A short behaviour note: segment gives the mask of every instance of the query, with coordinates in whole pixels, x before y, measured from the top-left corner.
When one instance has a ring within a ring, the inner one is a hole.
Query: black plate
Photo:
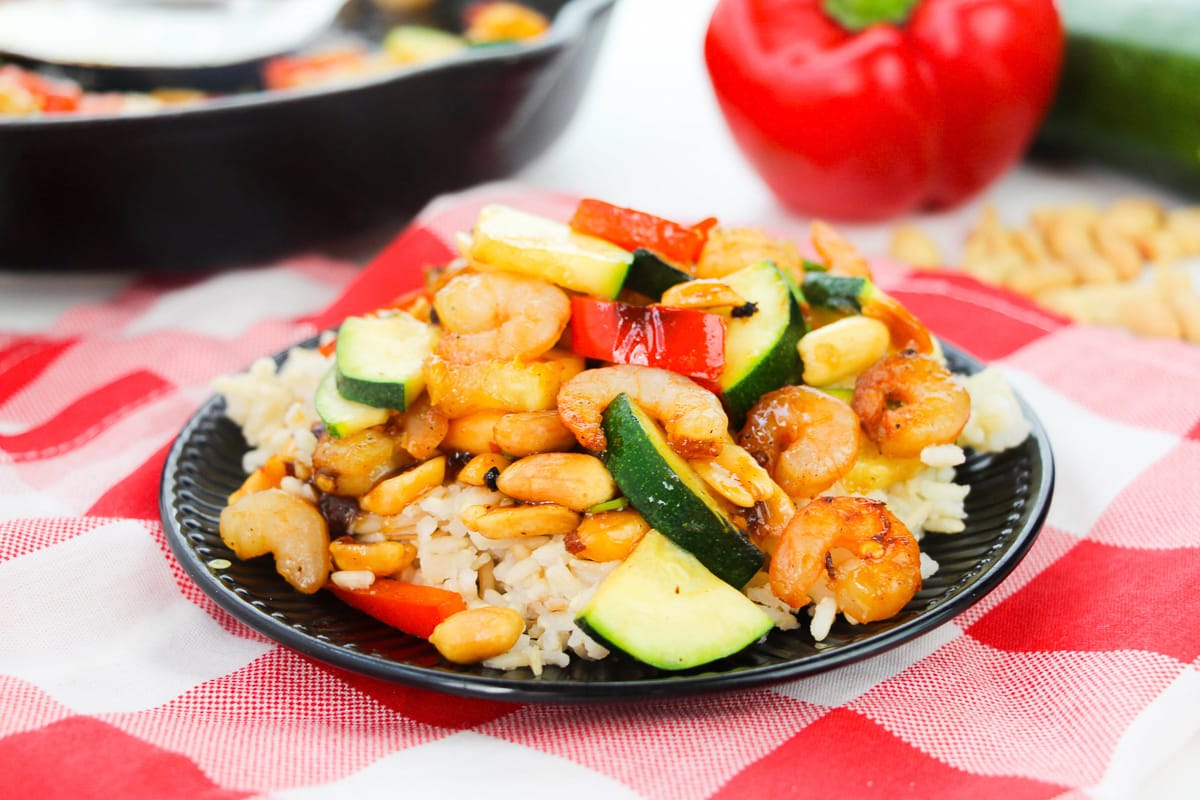
[[[340,603],[325,591],[309,597],[295,592],[275,573],[270,556],[240,563],[220,540],[217,518],[228,494],[245,479],[240,460],[248,448],[236,425],[224,417],[224,400],[218,395],[201,407],[176,439],[164,466],[160,502],[167,539],[184,568],[199,587],[230,613],[267,637],[320,661],[384,679],[462,695],[524,701],[561,702],[669,695],[745,686],[818,673],[883,652],[943,624],[988,593],[1017,565],[1032,543],[1046,516],[1053,487],[1053,460],[1046,433],[1024,400],[1021,405],[1034,430],[1023,444],[1002,454],[970,454],[957,479],[970,485],[965,533],[953,535],[928,534],[921,546],[941,567],[897,618],[853,627],[840,620],[818,648],[803,627],[791,632],[773,631],[764,641],[722,661],[679,673],[664,672],[616,655],[597,663],[575,658],[567,668],[548,667],[540,678],[525,670],[504,671],[446,663],[427,642],[396,631]],[[980,370],[979,361],[948,345],[944,347],[951,367],[959,373]],[[230,568],[214,569],[207,565],[216,558],[232,561]]]
[[[551,31],[535,42],[492,45],[440,62],[310,89],[235,95],[187,107],[127,115],[44,115],[37,117],[0,117],[0,269],[140,269],[183,271],[265,261],[314,247],[368,253],[404,226],[404,222],[435,195],[510,174],[542,153],[558,137],[577,108],[609,21],[614,0],[523,0],[553,16]],[[470,0],[439,0],[437,8],[453,18]],[[382,28],[369,20],[353,22],[364,35],[379,37]]]

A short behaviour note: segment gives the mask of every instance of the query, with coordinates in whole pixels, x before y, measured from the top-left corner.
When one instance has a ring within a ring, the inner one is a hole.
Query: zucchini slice
[[[663,670],[679,670],[702,665],[742,650],[766,634],[774,625],[768,615],[739,591],[713,575],[695,557],[655,530],[649,531],[626,559],[600,583],[576,621],[590,635],[638,660]]]
[[[647,249],[639,248],[633,252],[631,265],[624,283],[624,288],[637,292],[653,300],[660,300],[664,292],[672,286],[692,280],[691,275],[669,264]]]
[[[574,231],[567,224],[500,205],[488,205],[480,211],[467,248],[467,257],[481,269],[492,268],[540,278],[567,289],[607,299],[614,299],[622,287],[633,259],[633,253],[601,239]]]
[[[313,401],[318,414],[330,435],[336,437],[344,437],[365,429],[383,424],[388,420],[390,413],[387,409],[370,406],[348,400],[342,396],[337,387],[336,368],[331,368],[319,384]]]
[[[796,345],[805,331],[805,322],[793,283],[770,260],[763,260],[724,277],[723,281],[754,305],[755,311],[751,316],[730,318],[727,328],[725,347],[725,369],[718,383],[733,427],[740,427],[748,411],[761,396],[786,384],[798,382],[803,369]]]
[[[337,387],[343,398],[370,406],[403,411],[413,403],[424,388],[421,365],[432,352],[436,338],[433,328],[408,314],[399,313],[386,317],[348,317],[339,329],[336,348]]]
[[[634,508],[640,512],[649,525],[693,555],[717,577],[737,588],[744,586],[763,565],[766,556],[726,515],[693,468],[670,448],[664,433],[650,417],[623,392],[606,409],[603,416],[603,426],[607,441],[606,464],[615,481]]]

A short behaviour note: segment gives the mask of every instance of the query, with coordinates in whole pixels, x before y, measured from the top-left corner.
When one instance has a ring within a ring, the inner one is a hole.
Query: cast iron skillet
[[[230,96],[187,108],[125,116],[58,116],[0,119],[0,268],[33,270],[134,269],[181,271],[254,263],[313,248],[334,247],[399,230],[411,215],[436,194],[507,175],[540,154],[561,132],[576,109],[616,0],[523,0],[555,18],[550,32],[537,42],[488,46],[444,62],[330,87]],[[453,19],[466,0],[441,0],[442,17]]]

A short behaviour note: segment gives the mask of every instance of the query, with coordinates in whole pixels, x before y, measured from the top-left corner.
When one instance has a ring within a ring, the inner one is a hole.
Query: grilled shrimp
[[[818,497],[799,511],[783,533],[769,568],[770,585],[773,593],[795,609],[810,603],[810,592],[824,577],[837,602],[839,610],[860,623],[890,618],[899,612],[921,587],[919,547],[915,538],[906,527],[882,502],[860,497]]]
[[[557,401],[559,416],[583,447],[595,452],[605,451],[607,443],[601,424],[603,411],[619,394],[625,393],[650,415],[662,422],[672,449],[685,458],[713,457],[720,453],[728,432],[728,418],[717,397],[688,378],[666,370],[642,366],[616,365],[584,371],[567,381],[558,392]]]
[[[935,359],[912,350],[905,350],[881,359],[862,373],[856,381],[852,406],[861,421],[863,430],[885,456],[896,458],[917,457],[926,446],[953,443],[966,424],[970,414],[970,398],[965,389],[942,364]]]
[[[501,272],[460,274],[451,280],[436,293],[434,303],[439,322],[447,332],[439,340],[437,351],[440,356],[455,363],[471,363],[489,359],[534,358],[550,350],[562,335],[570,316],[570,300],[563,290],[543,280]]]
[[[871,278],[871,271],[867,261],[850,242],[831,226],[818,220],[811,224],[811,239],[814,247],[824,260],[831,274]]]
[[[793,498],[810,498],[829,488],[854,465],[859,451],[859,420],[847,404],[817,389],[799,386],[786,386],[762,396],[747,415],[747,420],[738,437],[738,443],[753,455],[785,492]]]

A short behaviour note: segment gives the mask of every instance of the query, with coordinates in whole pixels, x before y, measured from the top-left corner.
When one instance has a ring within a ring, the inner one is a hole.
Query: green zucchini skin
[[[862,313],[862,304],[868,283],[865,278],[849,276],[833,275],[823,272],[811,272],[805,274],[802,285],[803,295],[812,306],[850,313]]]
[[[321,381],[316,391],[314,401],[317,412],[330,435],[336,438],[347,436],[370,427],[383,424],[388,420],[390,413],[387,409],[367,405],[346,399],[337,388],[336,370],[332,367]]]
[[[340,325],[335,356],[337,389],[345,399],[370,406],[404,411],[415,401],[424,387],[421,364],[432,353],[435,337],[430,327],[406,314],[397,314],[390,317],[349,317]]]
[[[1101,162],[1196,195],[1200,190],[1200,8],[1157,0],[1059,0],[1059,8],[1068,34],[1064,65],[1056,99],[1038,134],[1034,154],[1054,158],[1081,158]]]
[[[755,305],[756,311],[751,317],[731,319],[727,325],[725,371],[719,381],[723,401],[733,427],[740,428],[749,410],[762,395],[786,384],[798,381],[803,369],[796,345],[805,331],[805,322],[798,298],[804,297],[794,283],[772,261],[762,261],[725,276],[722,280]]]
[[[623,392],[605,408],[603,426],[607,441],[606,466],[623,493],[651,526],[693,555],[717,577],[740,590],[764,565],[765,555],[727,517],[693,468],[670,448],[662,430]]]
[[[692,276],[665,262],[652,252],[643,248],[634,250],[632,260],[623,288],[635,291],[653,300],[660,300],[664,292],[672,286],[692,280]]]

